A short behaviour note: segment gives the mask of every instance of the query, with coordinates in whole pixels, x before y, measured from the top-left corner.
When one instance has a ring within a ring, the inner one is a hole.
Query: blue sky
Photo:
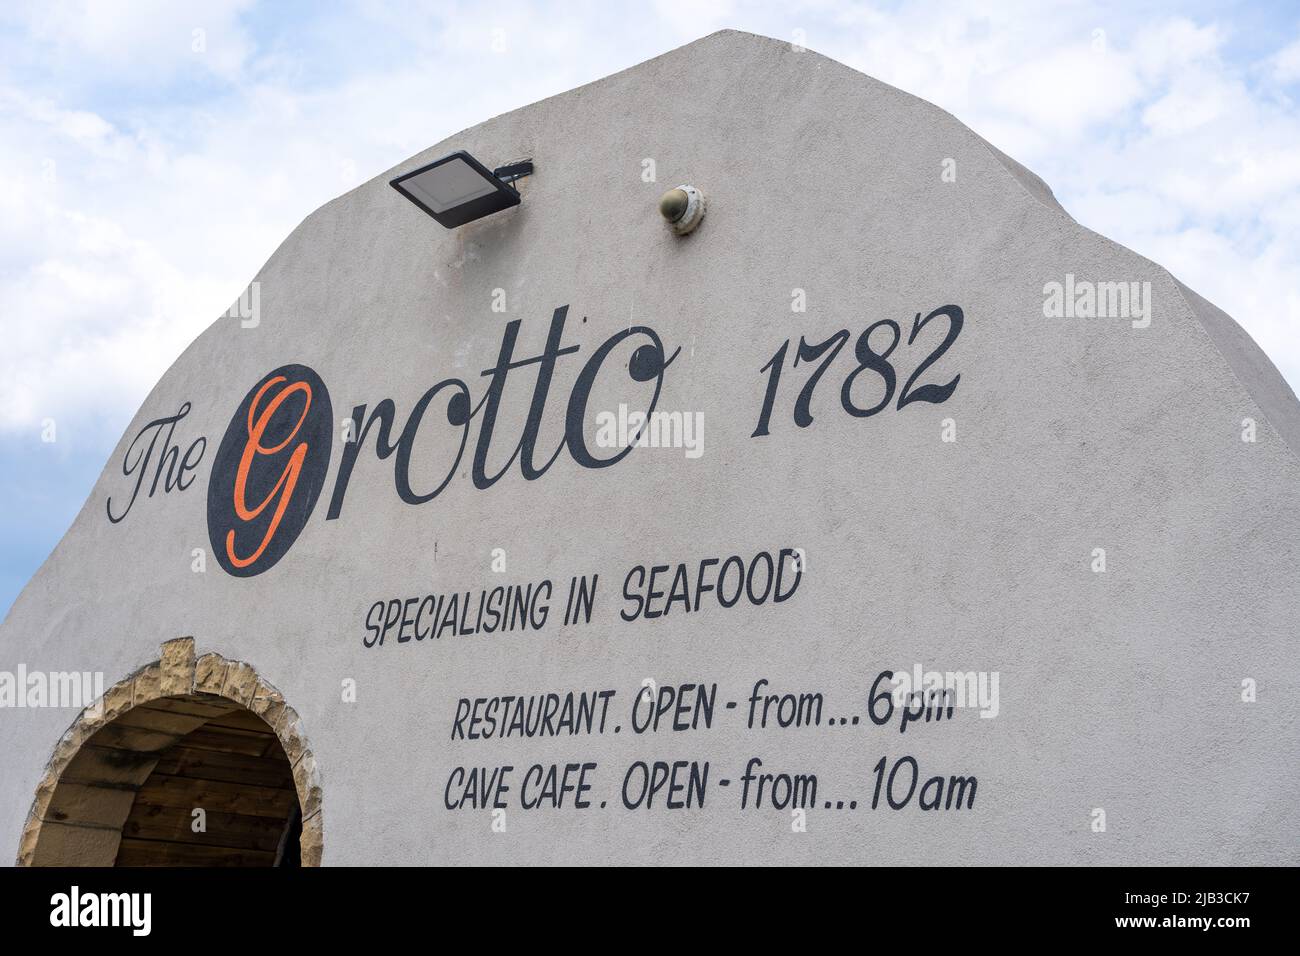
[[[1125,2],[716,2],[568,3],[204,2],[7,3],[0,12],[0,317],[5,345],[0,362],[0,612],[4,612],[68,527],[146,392],[191,339],[229,306],[282,239],[314,208],[444,137],[496,114],[598,78],[726,26],[791,39],[939,104],[1044,178],[1076,219],[1160,262],[1243,323],[1296,388],[1300,379],[1300,6],[1293,3]]]

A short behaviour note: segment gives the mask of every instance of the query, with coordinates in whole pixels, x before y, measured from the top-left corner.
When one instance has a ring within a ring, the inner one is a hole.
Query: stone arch
[[[98,701],[81,712],[56,745],[39,785],[20,840],[17,866],[113,866],[137,789],[186,726],[184,710],[203,713],[202,706],[227,701],[258,716],[272,731],[290,765],[301,820],[300,855],[302,866],[319,866],[323,840],[322,793],[318,766],[302,731],[300,718],[274,687],[259,676],[252,665],[210,653],[196,658],[194,638],[185,637],[162,643],[160,659],[142,667],[108,689]],[[102,731],[125,724],[135,731],[132,745],[113,751],[114,759],[94,761],[83,746]],[[176,701],[174,717],[164,710]]]

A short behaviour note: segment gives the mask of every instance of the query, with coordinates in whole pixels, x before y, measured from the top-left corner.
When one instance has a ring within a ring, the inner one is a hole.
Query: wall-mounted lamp
[[[684,235],[694,230],[699,224],[705,214],[706,204],[704,194],[694,186],[682,185],[664,193],[659,202],[659,211],[677,235]]]
[[[520,204],[521,197],[513,182],[534,172],[532,161],[525,160],[490,170],[466,151],[460,150],[390,181],[390,185],[446,228],[452,228]]]

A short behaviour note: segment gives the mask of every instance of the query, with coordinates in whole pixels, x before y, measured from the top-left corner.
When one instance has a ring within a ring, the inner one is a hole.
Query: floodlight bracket
[[[497,167],[493,171],[493,175],[504,183],[517,191],[513,184],[519,179],[532,174],[534,170],[534,166],[531,160],[521,160]]]

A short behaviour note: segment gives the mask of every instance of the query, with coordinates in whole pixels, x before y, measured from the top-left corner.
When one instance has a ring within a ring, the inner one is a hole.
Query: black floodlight
[[[459,150],[390,181],[390,185],[446,228],[452,228],[520,204],[522,198],[513,184],[516,180],[533,172],[532,161],[522,161],[490,170],[465,151]]]

